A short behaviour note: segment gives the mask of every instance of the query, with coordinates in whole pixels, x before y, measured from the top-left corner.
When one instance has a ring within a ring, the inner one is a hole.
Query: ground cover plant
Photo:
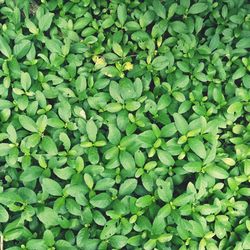
[[[4,249],[13,250],[67,250],[82,249],[91,250],[120,249],[171,250],[175,249],[210,250],[222,249],[233,250],[250,249],[250,221],[249,216],[250,174],[250,3],[246,0],[177,0],[123,0],[73,0],[69,1],[57,0],[0,0],[0,214],[0,231],[4,241]]]

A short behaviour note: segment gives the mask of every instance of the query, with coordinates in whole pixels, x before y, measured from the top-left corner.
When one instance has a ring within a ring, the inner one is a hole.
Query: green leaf
[[[75,173],[74,169],[73,169],[69,167],[64,167],[66,168],[60,168],[56,169],[58,168],[53,169],[54,174],[59,178],[63,180],[69,180],[74,173]]]
[[[27,55],[30,49],[32,44],[30,40],[22,39],[24,40],[22,40],[16,44],[15,45],[13,50],[13,54],[19,59],[20,59]]]
[[[102,27],[103,29],[107,29],[111,27],[114,23],[114,20],[112,16],[111,15],[107,17],[102,23]]]
[[[109,194],[107,193],[101,193],[94,196],[94,197],[90,199],[90,201],[91,205],[95,207],[104,209],[105,208],[110,205],[111,201],[111,198]]]
[[[241,39],[237,42],[236,47],[239,48],[243,49],[250,48],[250,38],[249,37],[245,37]]]
[[[105,240],[109,238],[115,234],[116,234],[117,230],[118,230],[117,225],[117,221],[115,220],[111,220],[107,222],[104,227],[102,231],[101,230],[100,238],[101,240]]]
[[[9,58],[11,57],[11,49],[8,43],[4,37],[0,35],[0,52],[5,56]]]
[[[184,169],[188,172],[189,172],[193,173],[200,172],[202,167],[202,162],[194,161],[195,162],[190,162],[184,165],[183,168]]]
[[[24,115],[19,115],[19,121],[22,127],[27,130],[31,132],[38,132],[37,126],[35,122],[29,117]]]
[[[7,100],[4,100],[0,99],[0,110],[12,108],[14,106],[12,102]]]
[[[6,130],[7,130],[7,132],[9,136],[9,140],[14,143],[17,141],[17,134],[15,129],[13,125],[11,124],[9,124]]]
[[[161,0],[154,0],[153,3],[153,8],[156,14],[157,15],[162,18],[165,19],[166,17],[166,10],[165,8],[160,1]]]
[[[110,104],[106,105],[106,107],[105,107],[107,111],[111,113],[115,113],[119,112],[122,108],[122,105],[118,103],[108,103]]]
[[[142,28],[146,27],[151,23],[152,23],[155,17],[155,12],[151,10],[147,10],[149,11],[146,11],[142,17],[141,17],[139,21],[140,21],[140,24]]]
[[[240,102],[236,102],[232,103],[228,108],[227,111],[229,114],[240,113],[243,107],[243,104]]]
[[[144,208],[150,206],[152,203],[152,196],[148,195],[144,195],[146,196],[143,196],[138,199],[137,198],[136,205],[137,207]]]
[[[27,137],[26,145],[29,149],[30,148],[37,146],[37,145],[40,141],[41,137],[38,133],[35,133]]]
[[[61,250],[67,250],[65,249],[70,250],[77,250],[71,243],[65,240],[58,240],[57,242],[56,240],[55,247],[56,249]]]
[[[177,9],[178,5],[177,3],[172,3],[169,8],[168,11],[167,19],[169,19],[173,17]]]
[[[59,138],[61,142],[62,142],[65,149],[67,151],[69,150],[71,146],[71,142],[67,134],[63,132],[61,134],[60,132]]]
[[[109,124],[109,128],[108,139],[112,144],[117,145],[119,144],[121,138],[121,134],[119,130],[115,125],[111,124]]]
[[[54,236],[51,230],[45,230],[43,237],[44,240],[47,246],[53,246],[55,242],[54,237]]]
[[[25,72],[21,72],[21,82],[22,88],[26,91],[30,88],[31,84],[31,79],[29,73]]]
[[[144,244],[143,248],[146,250],[151,250],[155,248],[156,244],[156,239],[150,239]]]
[[[36,26],[29,18],[25,18],[25,25],[28,29],[30,32],[30,33],[34,34],[38,34],[38,28]]]
[[[162,243],[168,242],[172,240],[173,236],[172,234],[163,234],[159,236],[158,239],[159,242]]]
[[[108,66],[101,69],[102,74],[106,75],[107,76],[113,78],[111,77],[116,77],[120,76],[120,72],[119,71],[116,67],[112,66]]]
[[[121,165],[127,170],[128,170],[132,171],[135,167],[135,162],[133,157],[129,152],[123,151],[120,154],[120,159],[119,157]]]
[[[184,117],[181,114],[175,113],[173,115],[175,123],[175,126],[179,132],[180,133],[183,135],[185,135],[188,131],[188,124]]]
[[[113,248],[117,249],[121,249],[127,245],[127,242],[128,238],[126,236],[122,235],[113,235],[115,236],[111,236],[111,238],[109,240],[110,243]]]
[[[50,12],[47,13],[41,17],[40,16],[38,25],[40,30],[42,31],[46,31],[50,28],[54,15],[53,13],[48,13]]]
[[[0,206],[0,223],[6,223],[9,219],[9,215],[6,209],[1,205]]]
[[[94,182],[92,177],[90,177],[92,176],[87,173],[84,174],[84,178],[85,184],[89,187],[87,188],[92,189],[94,185]]]
[[[187,193],[183,193],[173,200],[173,204],[176,206],[183,206],[189,203],[193,200],[193,194]]]
[[[84,91],[86,90],[87,84],[86,79],[84,75],[79,75],[81,76],[78,76],[75,82],[75,86],[78,93],[80,94]]]
[[[42,170],[43,172],[42,168],[34,166],[30,166],[30,167],[26,169],[22,172],[20,176],[20,180],[23,182],[29,182],[33,181],[37,179],[41,176]]]
[[[190,13],[188,14],[195,14],[193,15],[198,14],[203,12],[208,8],[208,4],[204,3],[196,3],[194,4],[190,7],[190,8],[188,12]]]
[[[174,135],[177,131],[177,130],[174,123],[170,123],[168,124],[163,127],[162,126],[161,132],[161,136],[164,137],[170,137]]]
[[[241,79],[240,78],[244,77],[244,76],[246,73],[246,69],[243,67],[238,68],[233,74],[232,77],[233,80]]]
[[[51,179],[47,178],[43,178],[42,181],[42,187],[44,191],[49,193],[50,195],[57,196],[61,196],[62,194],[62,189],[60,185],[55,181]]]
[[[10,150],[11,150],[11,148],[9,144],[7,143],[0,143],[0,155],[1,157],[4,156],[8,155]]]
[[[182,92],[176,91],[177,92],[173,92],[172,96],[173,94],[173,96],[177,101],[182,103],[183,102],[186,100],[185,96]]]
[[[167,204],[165,205],[159,209],[158,216],[162,217],[163,219],[167,217],[171,212],[171,208],[170,204]]]
[[[45,250],[47,246],[46,245],[44,240],[38,239],[32,239],[28,241],[26,245],[27,249],[32,250]]]
[[[157,215],[154,219],[152,227],[152,230],[155,235],[159,235],[165,232],[164,231],[164,230],[166,226],[165,220],[163,219],[161,218],[163,217],[158,216]]]
[[[244,237],[243,246],[242,245],[243,249],[245,249],[249,248],[250,242],[250,233],[249,233]]]
[[[160,179],[157,179],[156,183],[158,188],[157,191],[158,194],[160,199],[165,202],[170,202],[172,198],[173,194],[173,189],[170,182],[168,181],[164,181]]]
[[[87,121],[86,126],[86,130],[88,137],[90,141],[94,142],[96,141],[97,131],[98,131],[97,127],[95,123],[92,119],[91,119]]]
[[[128,195],[132,193],[136,188],[137,184],[137,180],[135,179],[126,179],[120,186],[119,190],[119,194],[122,196]]]
[[[170,166],[174,165],[175,162],[173,158],[170,153],[166,152],[168,151],[161,150],[157,150],[157,153],[158,157],[162,163],[166,165],[166,166]]]
[[[123,50],[121,46],[117,43],[113,43],[112,48],[115,53],[119,56],[122,57],[123,55]]]
[[[205,168],[206,173],[207,173],[211,176],[217,179],[225,179],[229,177],[229,173],[224,169],[218,166],[214,165],[210,165]]]
[[[104,191],[108,190],[108,189],[113,187],[115,184],[115,180],[110,178],[105,178],[101,179],[97,181],[94,189],[100,191]]]
[[[118,8],[117,9],[117,16],[119,21],[122,26],[124,26],[125,23],[127,18],[127,8],[125,4],[119,4]]]
[[[155,60],[152,61],[152,65],[155,70],[159,71],[165,69],[169,64],[168,58],[165,56],[159,56],[153,59]]]
[[[187,33],[188,30],[186,24],[183,22],[179,21],[175,21],[171,23],[171,26],[174,31],[175,32],[180,34],[185,33],[183,34]]]
[[[207,154],[206,151],[205,146],[202,141],[196,138],[192,138],[188,139],[188,144],[193,152],[200,157],[200,158],[205,159]]]
[[[58,153],[57,147],[55,143],[52,139],[52,138],[48,136],[44,136],[42,140],[41,146],[44,151],[48,154],[52,156],[57,155]]]
[[[46,228],[50,228],[49,227],[58,225],[59,221],[59,217],[57,213],[52,209],[49,207],[45,207],[38,210],[40,211],[37,212],[37,216],[40,221],[44,224]]]

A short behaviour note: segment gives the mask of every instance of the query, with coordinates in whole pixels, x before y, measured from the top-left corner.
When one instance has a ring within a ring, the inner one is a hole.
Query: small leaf
[[[103,29],[107,29],[111,27],[114,23],[114,20],[112,16],[110,14],[102,23],[102,27]]]
[[[206,151],[205,147],[202,141],[196,138],[192,138],[188,139],[188,144],[193,152],[200,157],[200,158],[205,159],[207,154]]]
[[[52,138],[48,136],[44,136],[46,137],[43,137],[42,141],[41,146],[46,153],[47,151],[47,154],[52,155],[50,156],[57,155],[58,152],[57,147],[55,143],[52,139]]]
[[[127,245],[127,242],[128,238],[126,236],[122,235],[116,235],[112,236],[109,240],[110,243],[113,248],[117,249],[121,249]]]
[[[120,73],[116,67],[112,66],[108,66],[101,69],[102,74],[103,74],[109,77],[116,77],[120,76]]]
[[[31,182],[39,178],[40,177],[43,170],[42,168],[33,166],[30,166],[30,167],[23,171],[20,176],[20,180],[23,182]]]
[[[119,189],[119,194],[122,196],[131,194],[135,189],[137,185],[137,180],[135,179],[128,179],[124,181],[121,185]]]
[[[107,222],[104,227],[102,231],[101,230],[100,238],[101,240],[105,240],[109,238],[115,234],[116,234],[117,230],[118,230],[117,225],[117,221],[115,220],[111,220]]]
[[[90,199],[90,201],[91,205],[95,207],[104,209],[105,208],[110,205],[111,201],[111,198],[109,194],[107,193],[101,193],[94,196],[94,197]]]
[[[117,9],[117,16],[119,21],[122,26],[125,24],[127,17],[127,8],[125,4],[119,4],[118,8]]]
[[[86,173],[84,174],[84,178],[85,184],[89,187],[87,188],[92,189],[94,185],[94,183],[93,179],[90,174]]]
[[[25,72],[21,72],[21,82],[22,88],[26,91],[30,88],[31,84],[31,79],[29,73]]]
[[[9,144],[7,143],[0,143],[0,155],[1,157],[4,156],[8,155],[11,148]]]
[[[157,154],[159,158],[162,163],[168,166],[170,166],[174,165],[175,162],[172,156],[167,151],[161,150],[157,150]]]
[[[169,64],[168,58],[165,56],[159,56],[153,59],[155,60],[152,61],[152,65],[155,70],[159,71],[165,69]]]
[[[49,13],[49,12],[47,13],[41,17],[39,19],[39,29],[42,31],[46,31],[50,28],[53,18],[54,14],[53,13]]]
[[[164,7],[160,1],[161,0],[154,0],[153,3],[153,8],[156,14],[157,15],[162,18],[165,19],[166,17],[166,13],[167,15],[166,11],[165,7]]]
[[[192,5],[189,10],[189,14],[195,14],[193,15],[198,14],[203,12],[208,8],[208,4],[204,3],[196,3]]]
[[[133,170],[135,167],[135,162],[133,157],[129,152],[123,151],[120,154],[120,159],[119,157],[122,166],[127,170]]]
[[[173,204],[176,206],[183,206],[187,204],[193,200],[193,194],[185,193],[183,193],[173,200]]]
[[[86,125],[86,129],[88,137],[90,141],[95,142],[96,140],[97,133],[98,129],[97,131],[97,127],[96,125],[92,119],[91,119],[87,121]]]
[[[70,151],[69,150],[71,146],[71,142],[67,134],[63,132],[61,134],[60,132],[59,138],[61,142],[62,142],[64,147],[66,151]]]
[[[11,55],[11,49],[8,43],[4,37],[0,35],[0,52],[4,55],[9,58]]]
[[[44,208],[40,210],[37,214],[38,219],[48,228],[49,227],[58,225],[59,221],[59,217],[57,213],[52,209],[48,207],[44,207]]]
[[[86,90],[87,84],[86,79],[84,75],[80,75],[80,77],[79,75],[75,82],[75,86],[78,93],[80,94],[84,91]]]
[[[109,124],[109,128],[108,139],[112,144],[117,145],[119,144],[121,138],[121,134],[119,130],[115,125],[111,124]]]
[[[183,135],[185,135],[188,131],[188,124],[184,117],[181,114],[175,113],[173,115],[175,123],[175,125],[178,131]]]
[[[6,209],[1,205],[0,206],[0,223],[6,223],[9,219],[9,215]]]
[[[62,189],[60,185],[55,181],[51,179],[47,178],[43,178],[42,181],[42,186],[43,190],[54,196],[61,196],[62,194]]]
[[[22,127],[31,132],[38,132],[37,126],[35,122],[29,117],[24,115],[19,115],[19,121],[22,126]]]
[[[202,171],[201,170],[202,166],[202,162],[194,161],[195,162],[190,162],[184,165],[183,168],[188,172],[194,173]]]
[[[107,104],[105,108],[106,108],[107,111],[111,113],[115,113],[119,112],[122,108],[122,105],[119,103],[110,103],[108,104]]]
[[[205,168],[206,173],[207,173],[211,176],[217,179],[225,179],[229,177],[229,173],[224,169],[218,166],[214,165],[211,165]]]
[[[150,195],[146,195],[144,196],[143,196],[138,199],[137,198],[136,205],[137,207],[144,208],[150,206],[152,203],[152,197]]]
[[[112,48],[115,53],[119,56],[122,57],[123,55],[123,50],[121,46],[117,43],[113,43]]]

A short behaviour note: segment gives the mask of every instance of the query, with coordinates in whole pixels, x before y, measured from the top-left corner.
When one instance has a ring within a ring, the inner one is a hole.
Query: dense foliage
[[[248,0],[177,0],[109,0],[40,0],[0,0],[0,230],[3,236],[5,250],[26,250],[116,249],[201,250],[232,249],[237,250],[250,249],[250,221],[249,217],[250,173],[250,5]]]

